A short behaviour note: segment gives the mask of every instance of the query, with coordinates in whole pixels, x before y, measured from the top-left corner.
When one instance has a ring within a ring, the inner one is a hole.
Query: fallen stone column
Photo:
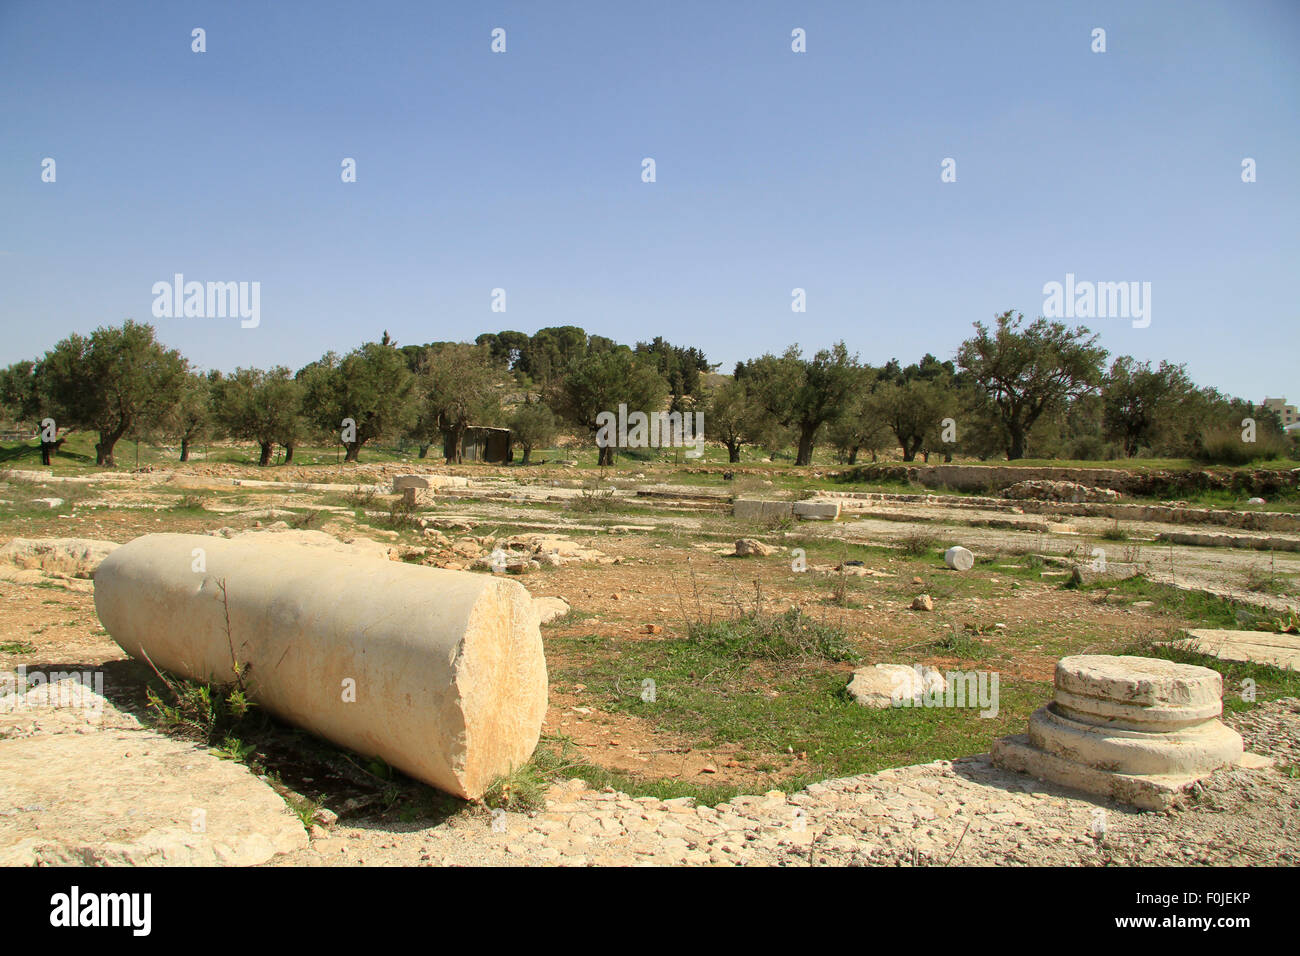
[[[499,776],[526,762],[536,745],[546,709],[547,675],[537,616],[528,592],[516,582],[497,577],[338,554],[291,543],[231,540],[199,535],[155,534],[138,538],[112,552],[95,572],[95,607],[105,628],[128,654],[190,679],[227,683],[235,680],[234,661],[243,666],[249,695],[269,713],[365,755],[379,757],[413,777],[460,797],[477,798]]]
[[[974,565],[974,556],[972,552],[962,546],[953,546],[946,551],[944,558],[946,565],[951,569],[962,571],[967,571],[972,569]]]

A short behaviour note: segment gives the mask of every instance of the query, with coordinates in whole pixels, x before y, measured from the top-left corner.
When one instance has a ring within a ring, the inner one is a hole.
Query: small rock
[[[934,603],[932,597],[927,594],[922,594],[913,599],[911,606],[911,610],[928,611],[934,611]]]
[[[884,709],[907,700],[919,703],[927,692],[942,694],[947,690],[946,680],[939,671],[926,667],[912,667],[894,664],[879,664],[872,666],[855,669],[847,688],[849,694],[858,704],[878,709]]]
[[[735,555],[743,557],[753,555],[768,556],[777,552],[777,548],[751,538],[743,538],[735,541]]]
[[[540,623],[545,624],[565,616],[570,612],[571,606],[564,600],[557,597],[534,597],[533,604],[538,613]]]
[[[315,811],[311,819],[313,822],[322,826],[332,826],[336,823],[338,818],[337,814],[325,807],[321,807]]]

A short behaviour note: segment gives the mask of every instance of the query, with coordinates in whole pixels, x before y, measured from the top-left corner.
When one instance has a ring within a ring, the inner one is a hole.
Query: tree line
[[[296,447],[307,442],[341,443],[348,461],[358,460],[365,445],[381,441],[413,445],[423,458],[437,445],[448,462],[461,462],[470,426],[507,426],[526,463],[565,430],[596,435],[598,414],[624,406],[643,411],[703,412],[707,438],[725,446],[733,463],[748,444],[775,456],[793,448],[795,464],[809,465],[817,445],[828,444],[846,464],[896,449],[907,462],[919,456],[1098,459],[1145,455],[1239,462],[1296,452],[1275,413],[1192,382],[1183,366],[1117,357],[1112,362],[1089,329],[1005,312],[989,326],[979,322],[949,361],[928,354],[906,367],[895,358],[874,367],[838,342],[807,357],[797,345],[737,363],[731,376],[718,375],[701,350],[656,339],[629,346],[573,326],[480,334],[475,341],[400,346],[386,334],[343,355],[331,352],[295,371],[283,366],[199,372],[178,352],[159,342],[152,326],[131,321],[64,338],[39,358],[0,369],[0,414],[13,423],[57,426],[41,429],[43,459],[47,464],[70,428],[94,431],[97,465],[113,467],[115,446],[123,437],[178,444],[183,462],[196,444],[215,439],[254,443],[265,466],[279,445],[290,464]],[[600,447],[599,464],[613,464],[616,448]]]

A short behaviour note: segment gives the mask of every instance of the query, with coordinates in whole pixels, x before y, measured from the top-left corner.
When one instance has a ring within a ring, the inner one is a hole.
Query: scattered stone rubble
[[[1017,482],[1005,488],[1001,493],[1003,498],[1015,500],[1031,500],[1069,502],[1114,502],[1120,498],[1120,494],[1112,489],[1087,486],[1076,482],[1035,479]]]
[[[491,547],[487,554],[479,554],[472,565],[490,570],[511,573],[522,573],[546,566],[553,567],[587,563],[605,565],[621,563],[621,559],[609,556],[596,549],[583,546],[561,535],[540,533],[526,533],[512,536],[499,541],[488,538],[480,539],[485,549],[490,541]]]
[[[14,538],[0,548],[0,580],[31,584],[47,581],[56,581],[69,590],[87,592],[91,590],[94,570],[105,557],[118,547],[117,542],[80,538],[44,538],[36,539]]]
[[[736,541],[734,547],[734,556],[743,557],[754,555],[759,556],[769,556],[778,552],[779,548],[751,538],[743,538]]]

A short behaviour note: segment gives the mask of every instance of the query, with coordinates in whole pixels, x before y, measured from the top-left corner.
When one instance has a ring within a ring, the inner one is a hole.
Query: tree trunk
[[[285,450],[284,464],[288,465],[292,463],[294,451],[294,443],[290,443],[283,446]]]
[[[614,450],[613,446],[604,446],[599,449],[598,465],[603,466],[613,466],[615,459]]]
[[[270,463],[273,447],[273,443],[269,442],[260,442],[260,448],[259,467],[265,467]]]
[[[851,466],[856,465],[858,457],[859,449],[857,446],[853,446],[850,450],[848,457],[848,464]]]
[[[531,446],[527,445],[523,445],[523,456],[521,462],[522,465],[530,465]]]
[[[1016,460],[1024,458],[1026,447],[1026,436],[1024,430],[1020,428],[1009,428],[1010,442],[1008,450],[1008,460]]]
[[[740,456],[740,441],[728,441],[727,444],[729,459],[729,463],[739,463],[741,459]]]
[[[359,460],[359,455],[362,445],[362,441],[345,442],[346,452],[344,459],[345,462],[355,462]]]
[[[181,451],[179,460],[186,463],[189,459],[189,452],[190,442],[188,438],[182,437],[181,442]]]
[[[799,466],[810,466],[814,447],[814,437],[816,429],[803,426],[800,431],[797,456],[795,464]]]
[[[113,452],[116,443],[120,438],[125,429],[117,434],[110,434],[100,433],[100,439],[96,446],[96,465],[106,468],[115,468],[115,458]]]
[[[56,453],[60,442],[49,442],[41,441],[41,452],[42,464],[47,466],[51,464],[53,455]]]
[[[431,446],[429,443],[424,443],[419,446],[418,456],[421,460],[427,458],[428,453]]]

